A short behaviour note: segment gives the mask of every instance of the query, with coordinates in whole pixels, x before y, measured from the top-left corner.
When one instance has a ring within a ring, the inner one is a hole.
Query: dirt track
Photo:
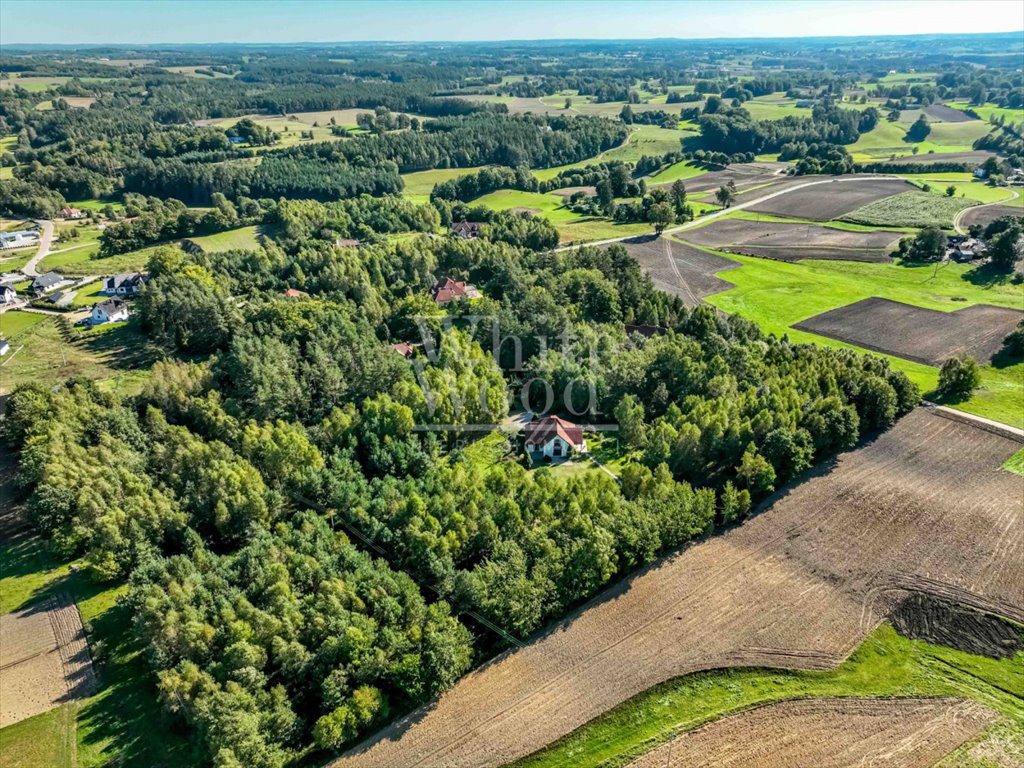
[[[988,205],[975,207],[964,210],[960,220],[961,226],[966,227],[977,224],[984,226],[997,219],[1006,216],[1013,216],[1024,217],[1024,208],[1006,205]]]
[[[956,353],[967,353],[980,362],[987,362],[1001,349],[1003,340],[1024,316],[1024,312],[990,305],[976,305],[952,312],[932,310],[876,297],[872,297],[815,316],[795,324],[793,328],[927,365],[937,366]]]
[[[336,762],[338,767],[473,768],[500,766],[543,747],[632,696],[672,677],[701,670],[737,666],[768,666],[813,669],[835,668],[911,591],[926,591],[1024,622],[1024,478],[1000,469],[1002,462],[1020,448],[1020,442],[920,408],[875,441],[840,457],[830,471],[823,471],[775,499],[769,509],[743,525],[661,561],[602,595],[599,599],[519,651],[502,656],[468,676],[436,702],[398,722]]]
[[[783,702],[728,717],[680,736],[631,763],[628,768],[748,768],[752,766],[770,766],[774,768],[849,768],[860,765],[875,768],[927,768],[995,720],[997,715],[977,703],[956,699],[940,698],[936,699],[830,699]]]

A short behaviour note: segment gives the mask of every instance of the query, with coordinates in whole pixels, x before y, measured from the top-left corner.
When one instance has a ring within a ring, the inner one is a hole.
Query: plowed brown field
[[[912,191],[916,188],[902,180],[890,178],[879,178],[872,181],[852,180],[848,177],[837,177],[832,184],[811,186],[788,193],[752,206],[747,210],[768,214],[820,221],[835,219],[870,203],[903,192]]]
[[[634,695],[670,678],[701,670],[755,666],[818,669],[835,668],[909,591],[927,591],[1024,621],[1024,478],[999,468],[1020,446],[1019,442],[933,411],[917,410],[886,433],[778,497],[767,511],[738,527],[655,564],[616,587],[521,650],[504,655],[471,674],[429,706],[396,723],[340,759],[337,767],[476,768],[502,765],[537,750]]]
[[[396,723],[336,761],[338,768],[480,768],[500,766],[543,747],[632,696],[670,678],[701,670],[739,666],[834,669],[900,601],[916,590],[933,593],[1024,622],[1024,478],[999,468],[1020,446],[1020,442],[934,411],[918,409],[872,442],[838,458],[833,465],[778,496],[767,510],[739,527],[699,543],[621,583],[520,650],[502,656],[472,673],[433,703]]]
[[[680,297],[687,306],[695,306],[705,297],[735,287],[732,283],[715,276],[715,273],[740,267],[738,262],[713,254],[707,253],[664,236],[658,237],[645,236],[621,242],[631,257],[636,260],[646,273],[650,275],[657,289]]]
[[[776,768],[850,768],[861,765],[876,768],[931,768],[936,762],[996,719],[995,713],[974,702],[952,699],[828,699],[784,702],[728,717],[680,736],[631,763],[629,768],[748,768],[755,765]]]
[[[976,305],[952,312],[946,312],[918,307],[882,298],[872,297],[812,317],[795,324],[793,328],[927,365],[939,366],[948,358],[959,353],[969,354],[979,361],[987,362],[1002,348],[1003,340],[1024,317],[1024,311],[989,305]]]

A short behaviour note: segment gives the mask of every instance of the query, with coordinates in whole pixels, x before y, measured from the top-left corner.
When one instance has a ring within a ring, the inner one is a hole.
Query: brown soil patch
[[[627,579],[520,650],[501,656],[469,675],[439,699],[389,727],[336,762],[337,767],[478,768],[503,765],[543,747],[631,697],[673,677],[703,670],[742,666],[834,669],[911,591],[936,594],[1024,622],[1024,477],[1000,470],[1000,465],[1021,447],[1020,441],[920,408],[873,441],[835,459],[834,466],[777,495],[768,509],[743,525],[696,544]]]
[[[930,768],[941,758],[972,737],[997,718],[994,712],[974,702],[947,698],[933,699],[832,699],[791,701],[763,707],[728,717],[680,736],[631,763],[629,768],[747,768],[751,766],[771,766],[775,768],[847,768],[866,765],[875,768]]]
[[[46,711],[68,701],[89,696],[95,691],[96,683],[86,640],[77,607],[67,595],[58,595],[30,608],[0,617],[0,728]]]
[[[965,353],[982,362],[987,362],[1001,349],[1003,340],[1024,316],[1023,311],[981,304],[950,312],[922,308],[882,298],[873,297],[817,315],[795,324],[793,328],[845,342],[866,349],[892,355],[927,365],[938,366],[954,354]]]
[[[508,209],[509,212],[514,213],[520,213],[539,214],[543,212],[541,209],[521,206],[517,206]]]
[[[827,221],[837,218],[875,201],[900,193],[914,190],[913,185],[898,179],[880,178],[872,180],[856,180],[840,178],[830,184],[820,184],[799,189],[752,206],[748,210],[767,214],[820,221]]]
[[[561,197],[568,198],[578,192],[582,192],[591,197],[596,195],[596,187],[592,186],[579,186],[575,187],[568,187],[554,190],[550,193]]]
[[[715,276],[718,272],[738,268],[740,264],[729,259],[708,253],[665,237],[644,236],[621,242],[629,253],[651,277],[657,289],[680,297],[686,305],[691,307],[700,303],[703,298],[735,287],[732,283]]]
[[[1017,628],[996,616],[979,612],[968,607],[927,594],[914,594],[901,603],[889,618],[895,627],[904,636],[992,658],[1009,658],[1024,649],[1024,638]]]
[[[805,259],[841,259],[859,261],[882,262],[890,261],[889,251],[901,234],[882,230],[858,232],[837,229],[811,224],[783,222],[764,222],[734,219],[719,219],[705,226],[680,234],[686,242],[713,247],[731,252],[790,261]]]
[[[1005,205],[988,205],[968,209],[961,218],[960,225],[964,228],[977,224],[985,227],[994,220],[1007,216],[1024,217],[1024,208]]]
[[[962,111],[948,106],[935,104],[922,108],[924,109],[903,110],[900,115],[900,121],[909,123],[917,120],[923,112],[929,122],[937,122],[958,123],[971,121],[976,119],[969,116]]]

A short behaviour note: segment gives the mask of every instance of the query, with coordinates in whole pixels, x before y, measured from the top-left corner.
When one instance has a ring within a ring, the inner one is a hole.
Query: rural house
[[[90,318],[90,325],[100,325],[104,324],[124,321],[128,319],[129,314],[127,305],[123,300],[116,298],[112,298],[98,303],[93,306]]]
[[[9,285],[0,285],[0,306],[5,306],[14,303],[17,299],[17,294],[15,289]]]
[[[452,223],[450,227],[451,232],[460,237],[467,239],[474,239],[479,238],[481,223],[477,222],[473,222],[461,221],[463,222]]]
[[[463,298],[470,299],[482,298],[482,294],[474,287],[463,281],[455,281],[450,278],[445,277],[440,279],[431,290],[431,296],[438,305],[444,305],[454,300]]]
[[[64,207],[61,211],[62,217],[67,220],[76,220],[84,218],[85,214],[80,209],[72,207]]]
[[[111,296],[135,296],[143,287],[145,282],[145,278],[143,274],[136,272],[131,273],[120,274],[109,277],[104,281],[104,293]]]
[[[283,296],[290,298],[304,298],[309,297],[307,293],[297,289],[292,288],[288,288],[283,291]]]
[[[407,342],[394,343],[389,347],[407,359],[413,356],[415,349],[413,345]]]
[[[52,271],[36,277],[33,281],[31,288],[36,295],[42,295],[65,285],[69,285],[71,282],[58,273]]]
[[[531,453],[540,453],[547,458],[557,458],[570,456],[574,452],[585,453],[587,449],[582,427],[573,423],[555,416],[546,416],[525,426],[525,440],[526,450]]]

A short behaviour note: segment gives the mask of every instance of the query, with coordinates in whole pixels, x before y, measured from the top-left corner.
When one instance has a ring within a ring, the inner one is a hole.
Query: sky
[[[0,0],[0,45],[18,43],[103,43],[112,44],[240,42],[333,42],[367,40],[420,41],[514,40],[568,38],[653,38],[787,37],[889,34],[1000,32],[1024,30],[1022,0],[559,0],[417,0],[165,0]]]

